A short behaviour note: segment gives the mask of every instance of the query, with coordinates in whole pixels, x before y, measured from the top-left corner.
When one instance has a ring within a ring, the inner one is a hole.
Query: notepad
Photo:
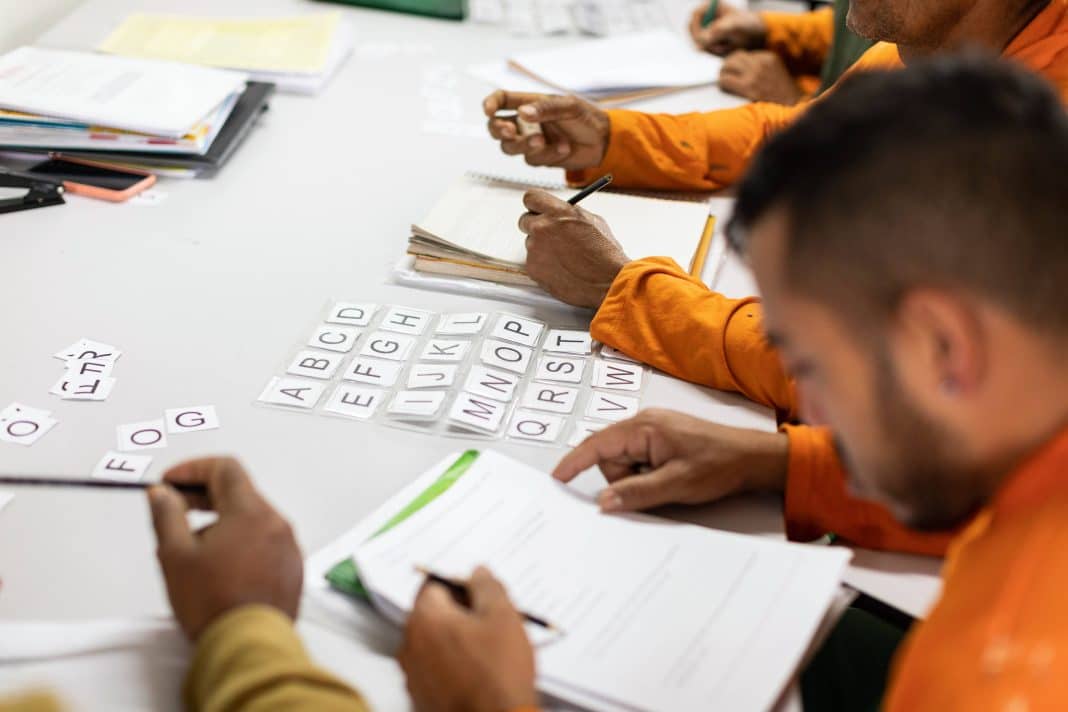
[[[850,555],[848,550],[780,543],[637,515],[612,516],[599,513],[595,503],[531,467],[494,452],[468,451],[445,459],[372,514],[360,527],[374,533],[355,549],[353,560],[339,565],[328,576],[335,587],[357,596],[367,592],[377,609],[395,622],[402,623],[424,581],[416,566],[464,579],[476,565],[487,565],[506,586],[516,606],[549,621],[564,631],[562,636],[528,625],[528,633],[536,647],[539,690],[590,709],[670,711],[693,709],[765,710],[774,703],[796,668],[831,601]]]
[[[526,210],[521,200],[526,187],[503,180],[467,175],[455,182],[424,219],[413,225],[408,252],[416,257],[415,270],[460,277],[473,277],[500,283],[532,286],[536,284],[524,272],[526,256],[525,237],[518,229],[517,221]],[[601,191],[584,200],[581,207],[604,218],[629,257],[669,256],[686,268],[694,259],[708,215],[708,207],[704,201],[672,200]],[[566,200],[574,191],[553,190],[554,195]]]
[[[128,16],[98,48],[103,52],[122,56],[158,59],[248,71],[253,79],[273,83],[281,90],[308,93],[315,93],[328,81],[351,51],[352,44],[349,30],[337,11],[285,17],[224,18],[138,13]]]
[[[623,96],[677,90],[713,84],[718,81],[723,59],[697,49],[686,38],[665,29],[583,41],[574,44],[513,55],[509,60],[509,66],[563,92],[579,94],[592,99],[604,99]]]

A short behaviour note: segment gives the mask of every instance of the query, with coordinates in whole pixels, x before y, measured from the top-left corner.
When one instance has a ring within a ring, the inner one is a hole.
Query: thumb
[[[195,539],[186,519],[186,506],[180,495],[170,487],[163,485],[150,487],[148,494],[151,513],[159,549],[172,550],[178,548],[190,548],[194,546]]]
[[[468,583],[468,589],[470,594],[472,611],[480,615],[486,615],[498,610],[508,610],[513,608],[503,585],[484,567],[479,566],[473,573]]]
[[[672,460],[654,471],[635,475],[618,480],[601,492],[598,498],[598,503],[603,512],[619,512],[644,510],[678,501],[682,483],[687,467],[683,460]]]
[[[518,113],[521,118],[529,122],[548,122],[579,118],[585,110],[585,104],[575,96],[548,96],[535,101],[518,107]]]

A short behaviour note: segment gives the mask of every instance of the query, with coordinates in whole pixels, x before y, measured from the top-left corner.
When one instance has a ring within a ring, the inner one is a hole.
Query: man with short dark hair
[[[527,272],[547,290],[568,303],[598,309],[590,327],[594,338],[684,380],[738,393],[776,410],[790,445],[780,467],[798,491],[819,491],[820,497],[804,498],[805,518],[788,518],[788,532],[792,539],[807,540],[828,532],[820,506],[837,516],[847,498],[837,485],[845,476],[832,443],[824,432],[797,424],[799,402],[775,349],[763,339],[762,306],[755,297],[729,298],[710,289],[667,257],[626,256],[602,220],[538,190],[523,197],[528,213],[520,218],[520,227],[527,235]],[[501,139],[504,152],[524,154],[532,162],[584,169],[570,175],[577,182],[610,170],[619,184],[667,189],[720,187],[733,182],[763,141],[801,114],[800,110],[757,105],[721,112],[675,116],[616,110],[605,112],[574,97],[507,96],[500,92],[488,98],[484,107],[488,112],[500,103],[519,106],[523,119],[544,121],[539,106],[562,120],[543,123],[544,135],[520,137],[501,119],[490,119],[490,131]],[[1068,99],[1068,0],[944,0],[916,3],[905,0],[852,0],[849,13],[849,27],[863,36],[880,40],[849,72],[903,67],[907,62],[965,47],[980,47],[1024,66],[1049,80],[1064,100]],[[898,525],[882,506],[859,507],[836,534],[878,548],[941,555],[948,539],[944,536],[923,536]],[[724,436],[721,450],[733,452],[733,459],[770,458],[773,451],[749,452],[752,442],[735,442]],[[838,144],[827,151],[849,150]],[[818,161],[807,170],[819,171]]]
[[[1068,365],[1068,240],[1064,232],[1068,207],[1068,121],[1056,96],[1039,79],[1007,64],[973,59],[946,59],[901,72],[858,75],[765,147],[743,182],[731,231],[734,243],[750,260],[765,300],[767,329],[798,383],[805,412],[813,422],[826,423],[840,440],[856,491],[886,504],[898,518],[916,528],[947,528],[975,518],[950,547],[942,597],[927,619],[916,626],[896,656],[884,710],[1068,710],[1068,606]],[[714,457],[720,429],[680,414],[652,411],[594,434],[561,462],[554,476],[567,481],[596,463],[619,493],[621,487],[647,501],[698,501],[747,487],[744,468],[719,481],[694,464]],[[441,691],[466,663],[425,652],[435,642],[475,635],[503,661],[518,658],[513,646],[469,618],[457,618],[452,605],[428,591],[416,605],[403,658],[415,691]],[[886,652],[838,640],[825,648],[808,671],[837,663],[838,674],[805,680],[806,709],[875,709],[879,687],[856,689],[851,678],[865,656]],[[786,500],[818,497],[820,492],[790,492]],[[850,151],[828,150],[844,143]]]

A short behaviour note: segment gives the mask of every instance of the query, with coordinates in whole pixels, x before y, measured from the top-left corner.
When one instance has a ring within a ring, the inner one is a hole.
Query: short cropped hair
[[[821,302],[834,304],[854,328],[878,327],[891,317],[906,290],[924,286],[967,292],[998,304],[1023,322],[1061,341],[1068,333],[1068,119],[1058,97],[1040,77],[1007,62],[973,54],[937,58],[902,70],[856,73],[791,126],[768,141],[742,181],[728,233],[733,248],[744,254],[750,228],[768,213],[782,211],[786,226],[787,286]]]

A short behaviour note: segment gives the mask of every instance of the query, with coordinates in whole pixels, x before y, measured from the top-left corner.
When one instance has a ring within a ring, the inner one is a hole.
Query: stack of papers
[[[0,57],[0,146],[7,150],[30,149],[64,150],[73,149],[167,153],[206,154],[246,88],[247,76],[243,73],[162,62],[109,57],[88,53],[23,47]]]
[[[466,175],[453,184],[425,218],[413,225],[407,253],[415,257],[414,267],[417,271],[454,277],[480,279],[503,284],[537,286],[525,272],[526,251],[524,235],[517,228],[517,221],[525,211],[522,202],[523,192],[532,187],[486,176]],[[601,191],[587,198],[582,204],[583,208],[604,218],[629,257],[668,256],[687,268],[697,253],[709,212],[705,201],[670,200]],[[563,200],[569,198],[574,191],[552,191]]]
[[[282,91],[310,94],[317,93],[337,71],[352,50],[351,34],[338,12],[278,18],[225,19],[138,13],[129,16],[98,48],[102,52],[129,57],[156,59],[247,71],[253,80],[273,83]]]
[[[539,83],[546,90],[580,95],[595,101],[625,101],[717,83],[722,62],[721,58],[697,50],[690,41],[670,31],[662,29],[593,40],[513,55],[504,63],[478,65],[470,71],[479,78],[512,90],[536,90]]]
[[[529,466],[496,453],[471,451],[446,459],[372,514],[362,529],[375,534],[354,549],[352,566],[377,609],[396,623],[405,620],[424,581],[420,566],[448,577],[466,578],[477,565],[487,565],[505,585],[517,607],[551,622],[563,634],[528,624],[527,633],[536,649],[539,690],[591,710],[664,711],[714,709],[741,711],[770,709],[795,672],[835,595],[851,552],[841,549],[773,542],[640,515],[603,516],[594,502]]]

